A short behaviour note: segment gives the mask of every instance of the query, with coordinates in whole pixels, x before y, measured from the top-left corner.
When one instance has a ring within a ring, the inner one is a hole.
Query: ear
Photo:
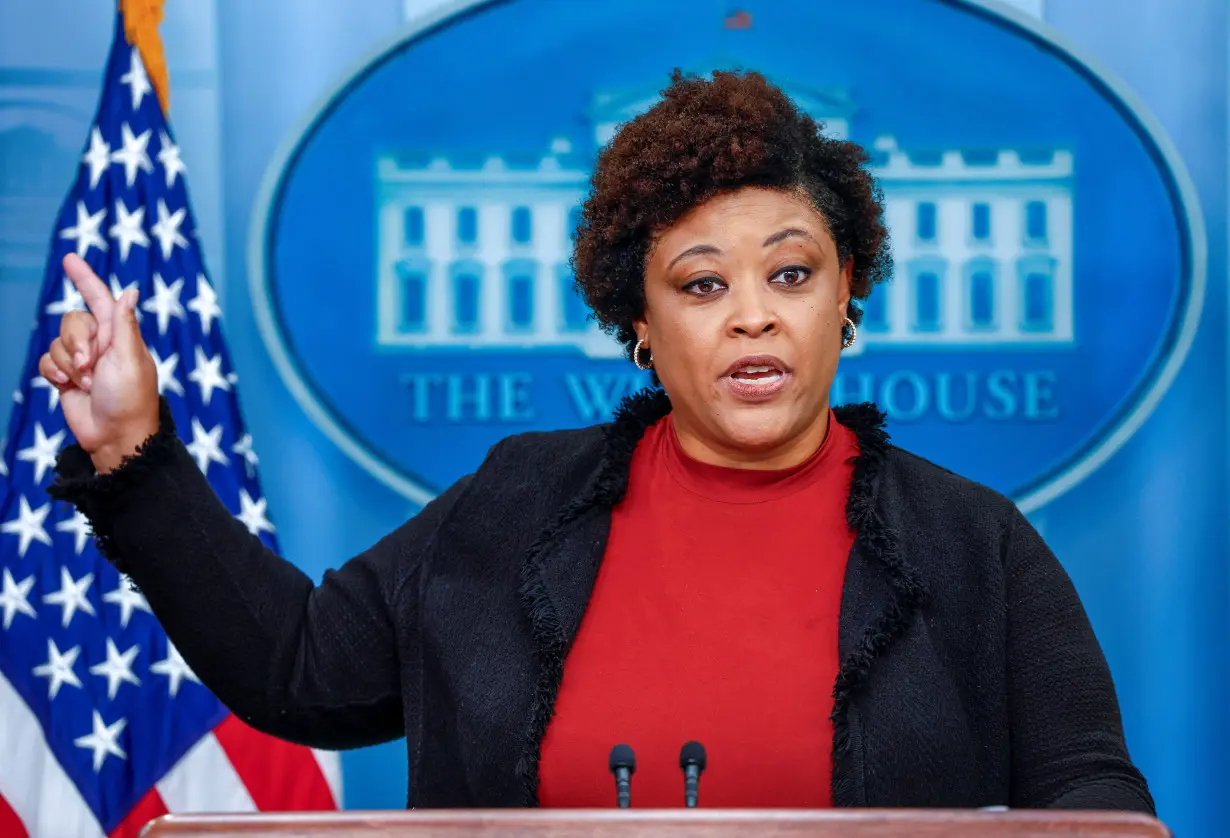
[[[633,321],[632,325],[638,339],[644,341],[648,341],[648,332],[649,326],[647,320],[642,318]]]
[[[849,316],[848,310],[852,295],[852,277],[854,262],[852,255],[846,261],[841,270],[838,292],[839,313],[842,318]]]

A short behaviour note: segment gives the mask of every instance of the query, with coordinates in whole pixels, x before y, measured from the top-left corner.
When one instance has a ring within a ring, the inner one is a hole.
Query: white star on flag
[[[253,535],[259,536],[263,531],[272,533],[277,531],[268,519],[266,513],[267,500],[264,498],[254,501],[245,489],[241,488],[239,492],[241,512],[235,517],[242,522]]]
[[[153,277],[155,287],[153,296],[145,301],[141,307],[144,311],[155,313],[158,321],[159,335],[164,335],[172,317],[183,319],[187,317],[180,299],[184,279],[177,279],[169,286],[165,283],[160,274],[154,272]]]
[[[48,392],[48,408],[49,412],[54,413],[58,406],[59,402],[59,390],[43,376],[39,376],[30,380],[31,388],[46,389]]]
[[[54,699],[62,686],[66,684],[79,688],[84,686],[74,671],[74,667],[81,650],[80,644],[63,653],[58,648],[53,638],[48,638],[48,662],[33,668],[33,674],[39,677],[49,677],[49,698]]]
[[[121,83],[129,86],[131,93],[132,111],[138,110],[145,95],[153,90],[138,52],[134,49],[131,54],[128,72],[120,76]]]
[[[153,173],[153,166],[148,154],[147,146],[152,133],[148,129],[135,137],[128,123],[124,123],[121,128],[122,140],[122,149],[112,152],[111,161],[124,165],[126,185],[130,188],[134,185],[138,168],[148,173]]]
[[[58,523],[55,528],[57,531],[71,533],[74,537],[74,548],[75,554],[80,555],[86,544],[91,534],[91,528],[88,520],[85,515],[78,510],[74,510],[73,516]]]
[[[67,628],[78,610],[93,616],[97,615],[85,592],[94,580],[94,573],[87,573],[78,580],[73,579],[67,567],[61,565],[61,588],[56,592],[43,596],[44,603],[56,605],[62,607],[62,627]]]
[[[5,453],[7,444],[7,437],[0,437],[0,477],[7,477],[9,474]]]
[[[50,501],[36,510],[32,509],[25,496],[21,495],[19,499],[19,509],[17,517],[0,525],[0,533],[17,535],[19,539],[18,553],[23,559],[30,544],[35,540],[49,546],[53,543],[44,526],[44,522],[51,509]]]
[[[181,396],[185,395],[183,387],[175,375],[175,370],[179,361],[179,353],[172,353],[168,359],[162,359],[156,349],[150,347],[150,353],[156,365],[159,395],[163,395],[167,390]]]
[[[76,225],[60,230],[60,238],[75,240],[75,251],[78,256],[85,257],[90,247],[96,247],[103,251],[107,250],[107,243],[99,229],[106,215],[105,206],[92,214],[88,212],[83,201],[78,201],[76,209]]]
[[[160,149],[157,158],[164,168],[167,188],[172,188],[179,174],[186,172],[186,166],[181,159],[179,146],[174,143],[164,130],[160,135]]]
[[[217,296],[204,274],[197,274],[197,294],[187,305],[188,310],[195,312],[200,318],[203,334],[210,335],[213,319],[221,316],[222,312],[217,302]]]
[[[179,229],[186,218],[186,208],[180,207],[174,213],[170,213],[164,201],[160,198],[157,204],[158,221],[152,226],[150,233],[158,240],[163,259],[170,260],[174,247],[187,248],[188,242]]]
[[[46,436],[41,423],[36,422],[33,444],[28,448],[19,450],[16,455],[19,460],[33,463],[36,484],[41,484],[47,470],[54,468],[60,448],[66,435],[66,431],[62,430],[50,437]]]
[[[89,167],[90,175],[90,189],[96,188],[102,175],[110,165],[110,145],[106,143],[101,132],[98,127],[94,126],[91,133],[89,150],[83,156],[82,161]]]
[[[221,424],[215,425],[209,432],[205,431],[198,418],[194,416],[192,420],[192,442],[185,446],[195,459],[202,473],[208,474],[208,465],[212,462],[227,466],[229,459],[222,453],[220,445],[223,428]]]
[[[61,316],[71,311],[85,311],[86,307],[82,296],[68,278],[64,277],[62,281],[62,295],[60,300],[48,304],[44,310],[47,315],[57,315]]]
[[[167,657],[163,660],[151,664],[149,668],[152,673],[167,676],[169,693],[172,698],[176,696],[183,680],[189,680],[200,684],[199,679],[184,660],[174,645],[168,639],[167,648]]]
[[[4,567],[0,590],[0,606],[4,611],[3,627],[6,631],[11,627],[14,617],[19,613],[24,614],[37,620],[37,613],[28,600],[28,595],[36,579],[32,574],[19,583],[15,582],[8,567]]]
[[[94,709],[93,714],[93,729],[91,733],[77,738],[73,741],[76,746],[93,751],[93,768],[95,773],[99,773],[104,762],[109,754],[123,759],[127,759],[126,753],[116,742],[127,724],[126,719],[121,718],[116,722],[109,726],[105,724],[98,710]]]
[[[142,206],[130,213],[122,200],[117,200],[116,205],[117,222],[109,228],[109,235],[117,240],[120,249],[121,261],[126,261],[130,250],[133,245],[148,247],[150,242],[142,226],[146,207]]]
[[[255,469],[259,464],[259,460],[257,455],[253,449],[253,439],[250,433],[245,433],[231,449],[233,453],[242,457],[244,461],[246,474],[251,478],[255,473]]]
[[[193,371],[188,374],[188,380],[197,384],[200,389],[203,403],[208,407],[215,388],[226,391],[230,391],[230,384],[222,374],[220,367],[223,359],[221,355],[217,355],[211,358],[206,355],[201,346],[197,345],[195,349],[195,361],[196,365]]]
[[[145,597],[133,588],[131,581],[127,576],[120,574],[116,588],[103,595],[103,601],[117,606],[120,610],[120,622],[122,628],[126,628],[134,610],[141,610],[153,614]]]
[[[132,672],[132,664],[139,650],[139,646],[135,644],[121,654],[115,644],[112,638],[108,637],[106,641],[106,660],[89,668],[90,673],[108,679],[108,699],[113,701],[121,683],[130,683],[139,687],[142,681]]]

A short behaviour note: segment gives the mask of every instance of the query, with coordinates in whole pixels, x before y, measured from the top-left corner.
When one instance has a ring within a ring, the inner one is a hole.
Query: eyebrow
[[[806,231],[798,228],[787,228],[771,235],[763,242],[763,247],[769,247],[789,238],[799,237],[815,242],[814,237]]]
[[[668,270],[672,269],[678,262],[690,257],[704,255],[718,255],[722,253],[721,249],[713,245],[707,244],[700,244],[691,247],[685,250],[672,259],[668,266]]]
[[[711,244],[697,244],[685,250],[672,259],[667,268],[670,271],[677,263],[687,258],[704,255],[718,255],[722,253],[721,249]],[[762,247],[769,247],[789,238],[802,238],[815,242],[814,237],[806,231],[798,228],[787,228],[770,235],[764,242]]]

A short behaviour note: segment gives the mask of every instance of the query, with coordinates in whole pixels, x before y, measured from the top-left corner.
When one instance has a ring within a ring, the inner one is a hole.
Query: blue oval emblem
[[[842,358],[833,401],[875,400],[887,411],[897,444],[1011,495],[1028,512],[1079,482],[1127,440],[1167,391],[1194,337],[1204,294],[1205,241],[1193,188],[1168,141],[1127,90],[1027,18],[967,0],[889,0],[869,6],[789,0],[748,0],[738,11],[716,14],[711,0],[622,0],[618,5],[551,0],[482,0],[402,33],[329,96],[275,161],[255,217],[250,275],[259,324],[279,371],[306,412],[358,463],[418,504],[429,500],[509,433],[598,423],[645,380],[589,319],[568,272],[570,233],[596,152],[619,124],[652,106],[671,69],[754,68],[778,83],[829,131],[872,149],[894,243],[896,274],[867,301],[856,354]]]

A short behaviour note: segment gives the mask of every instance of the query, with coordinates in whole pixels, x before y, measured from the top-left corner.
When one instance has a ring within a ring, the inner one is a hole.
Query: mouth
[[[760,355],[743,357],[733,363],[723,374],[721,379],[731,393],[742,400],[757,401],[769,398],[780,392],[791,376],[791,370],[785,362],[773,356]]]

